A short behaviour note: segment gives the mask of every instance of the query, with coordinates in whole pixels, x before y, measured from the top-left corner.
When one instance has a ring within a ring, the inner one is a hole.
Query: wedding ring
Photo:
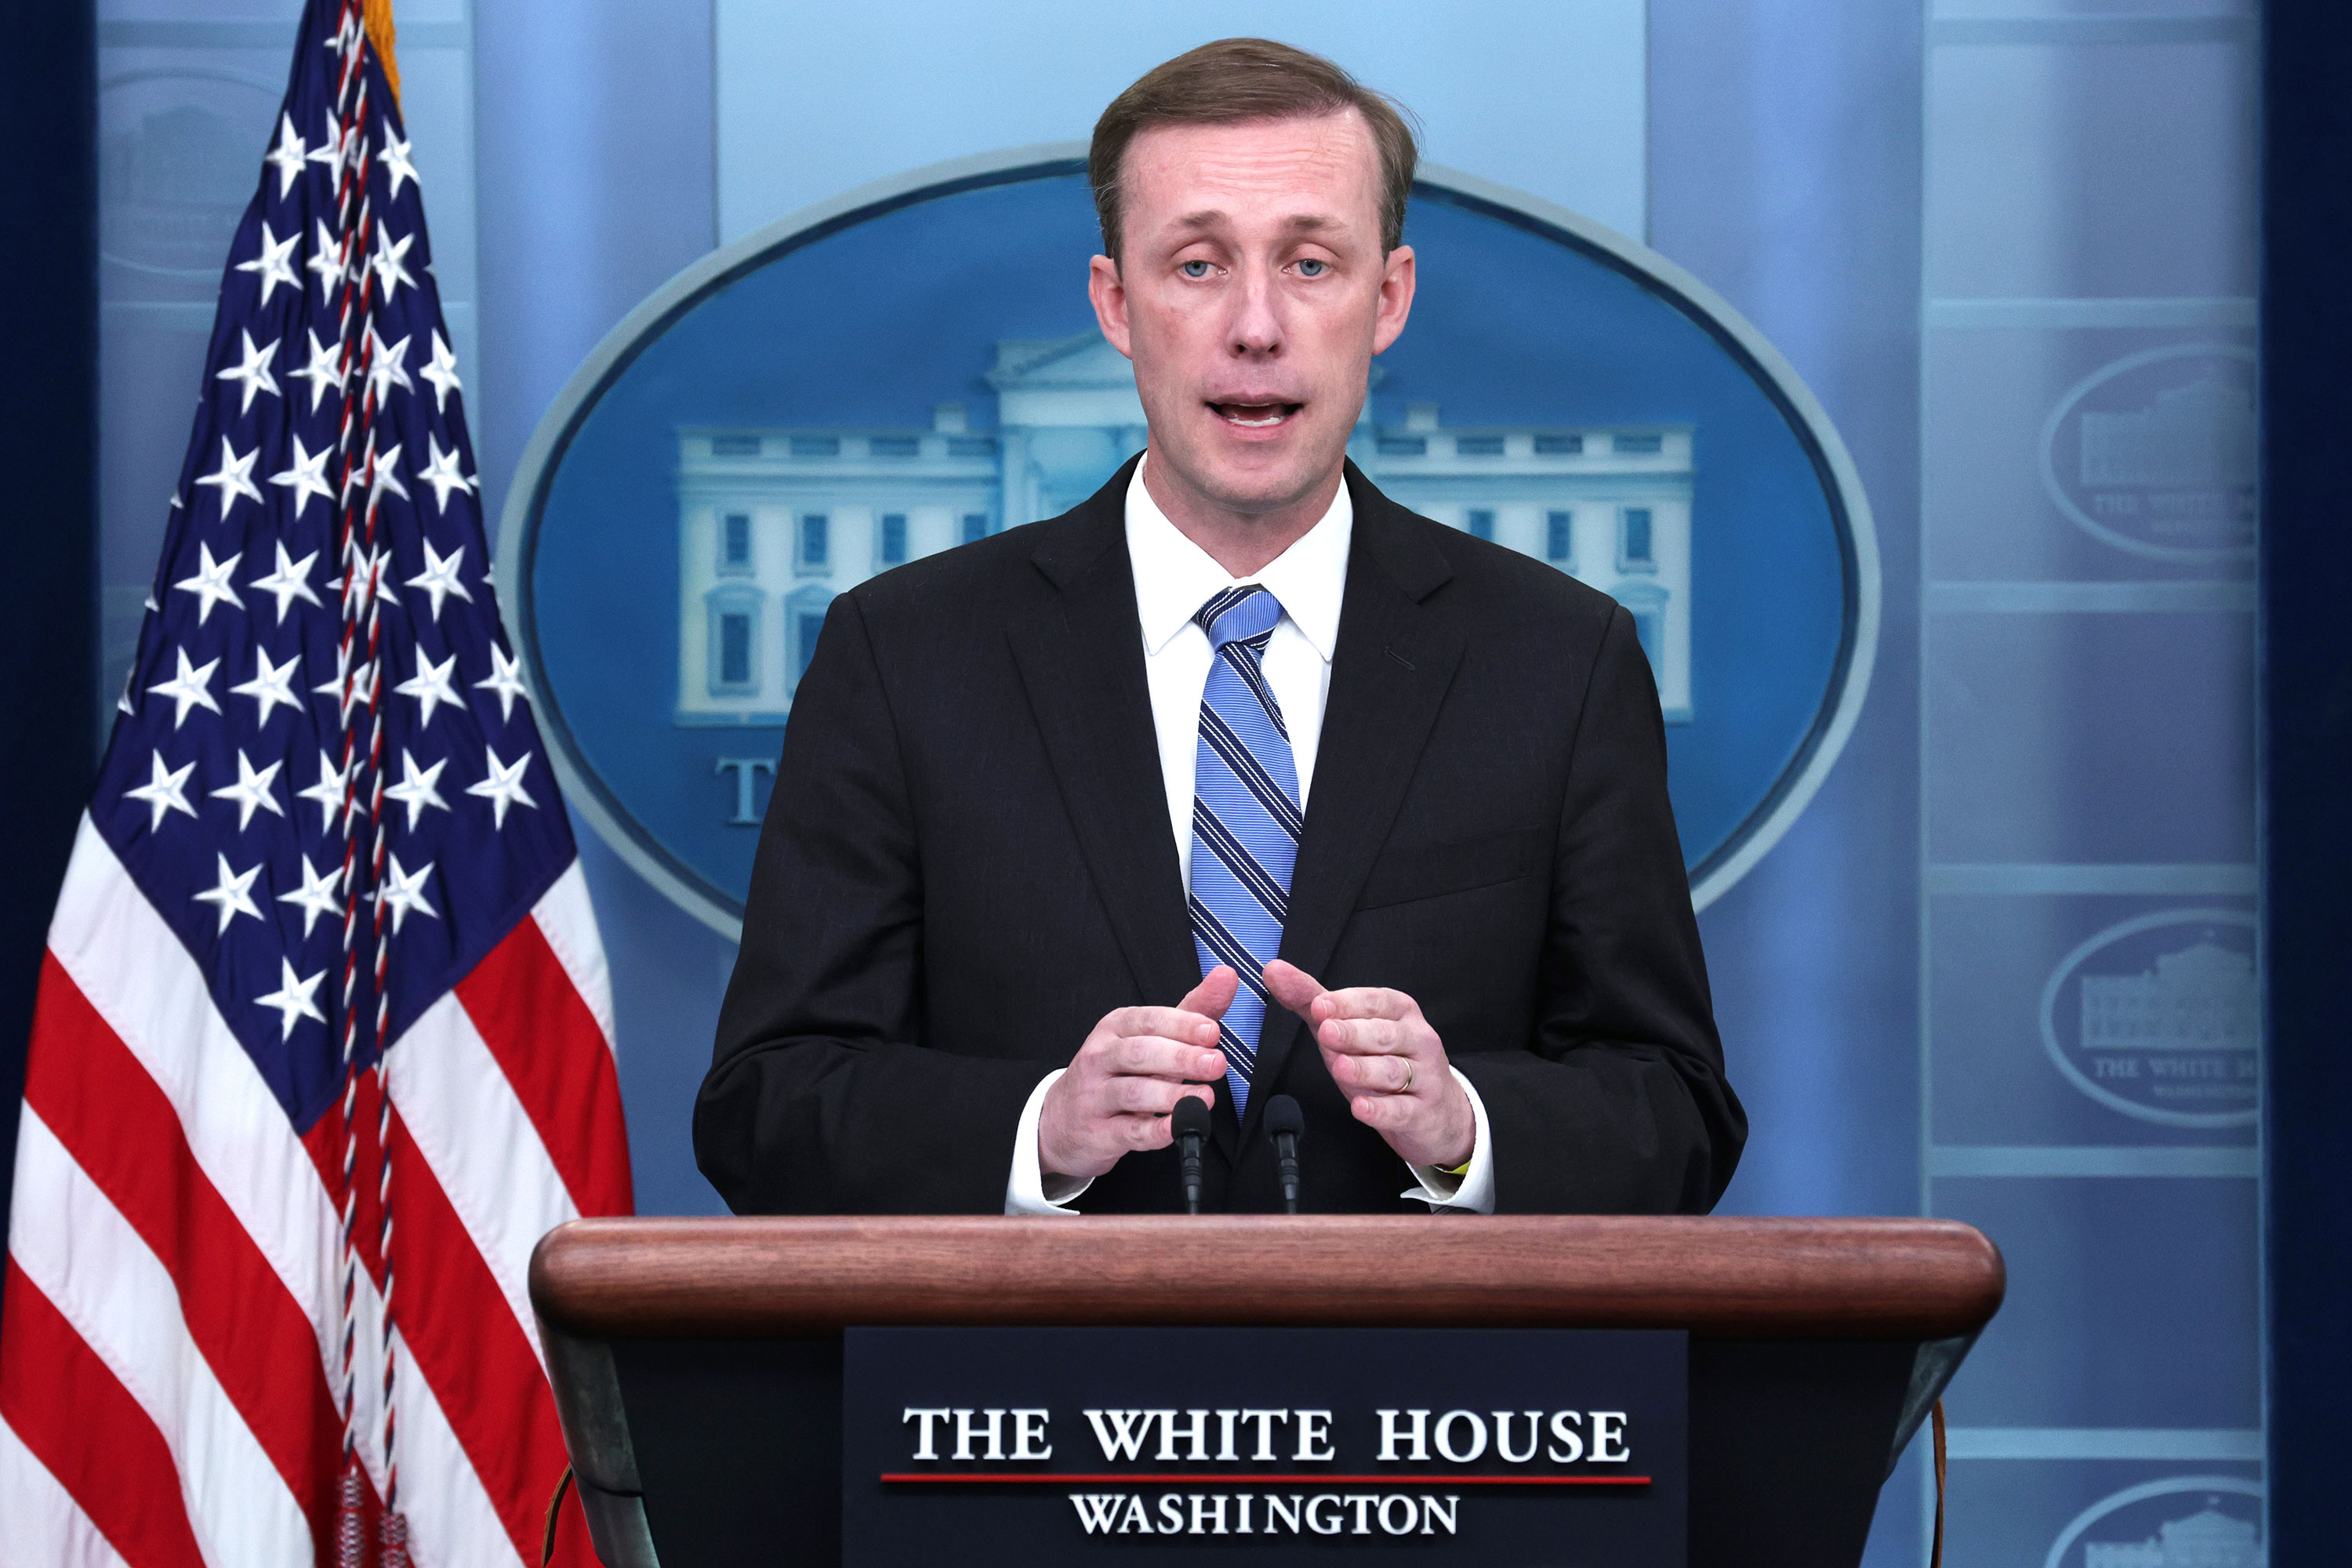
[[[1403,1085],[1399,1092],[1402,1094],[1409,1094],[1412,1091],[1414,1080],[1415,1066],[1412,1061],[1408,1059],[1407,1068],[1407,1076]]]

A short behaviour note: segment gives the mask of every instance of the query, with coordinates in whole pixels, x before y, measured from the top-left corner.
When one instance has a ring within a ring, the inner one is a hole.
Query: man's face
[[[1370,361],[1402,332],[1414,289],[1411,249],[1381,252],[1379,160],[1366,121],[1353,110],[1316,118],[1153,128],[1134,138],[1124,157],[1122,259],[1094,258],[1090,289],[1107,339],[1132,360],[1150,426],[1155,475],[1226,513],[1259,516],[1309,499],[1336,474],[1365,397]]]

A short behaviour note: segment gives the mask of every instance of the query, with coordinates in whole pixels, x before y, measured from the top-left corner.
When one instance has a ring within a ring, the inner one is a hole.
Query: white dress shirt
[[[1200,709],[1215,650],[1192,616],[1213,595],[1244,580],[1265,586],[1285,608],[1262,656],[1262,668],[1289,729],[1302,810],[1307,805],[1339,619],[1352,532],[1352,501],[1343,483],[1326,514],[1278,558],[1247,579],[1235,579],[1166,518],[1147,491],[1139,463],[1126,496],[1126,533],[1135,584],[1150,692],[1171,830],[1188,897]],[[1019,1121],[1004,1211],[1012,1215],[1076,1214],[1065,1205],[1091,1184],[1073,1183],[1049,1195],[1044,1188],[1037,1128],[1045,1098],[1064,1069],[1057,1069],[1036,1086]],[[1475,1145],[1468,1169],[1459,1177],[1434,1167],[1407,1166],[1420,1184],[1401,1195],[1439,1205],[1494,1212],[1493,1163],[1486,1112],[1474,1086],[1455,1070],[1475,1114]]]

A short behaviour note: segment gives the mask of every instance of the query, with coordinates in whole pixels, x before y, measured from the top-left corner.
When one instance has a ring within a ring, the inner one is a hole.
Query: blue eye
[[[1301,276],[1310,278],[1322,276],[1328,268],[1328,263],[1319,258],[1301,258],[1297,265]]]
[[[1210,270],[1210,264],[1203,260],[1194,259],[1180,263],[1180,274],[1185,278],[1197,279],[1206,277]]]

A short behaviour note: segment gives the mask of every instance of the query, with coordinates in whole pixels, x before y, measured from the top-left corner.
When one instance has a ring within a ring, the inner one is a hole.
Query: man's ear
[[[1416,262],[1412,247],[1401,245],[1386,257],[1376,312],[1373,354],[1384,352],[1403,331],[1412,305],[1416,285]]]
[[[1118,261],[1098,254],[1091,258],[1087,290],[1104,336],[1122,355],[1132,359],[1128,304]]]

